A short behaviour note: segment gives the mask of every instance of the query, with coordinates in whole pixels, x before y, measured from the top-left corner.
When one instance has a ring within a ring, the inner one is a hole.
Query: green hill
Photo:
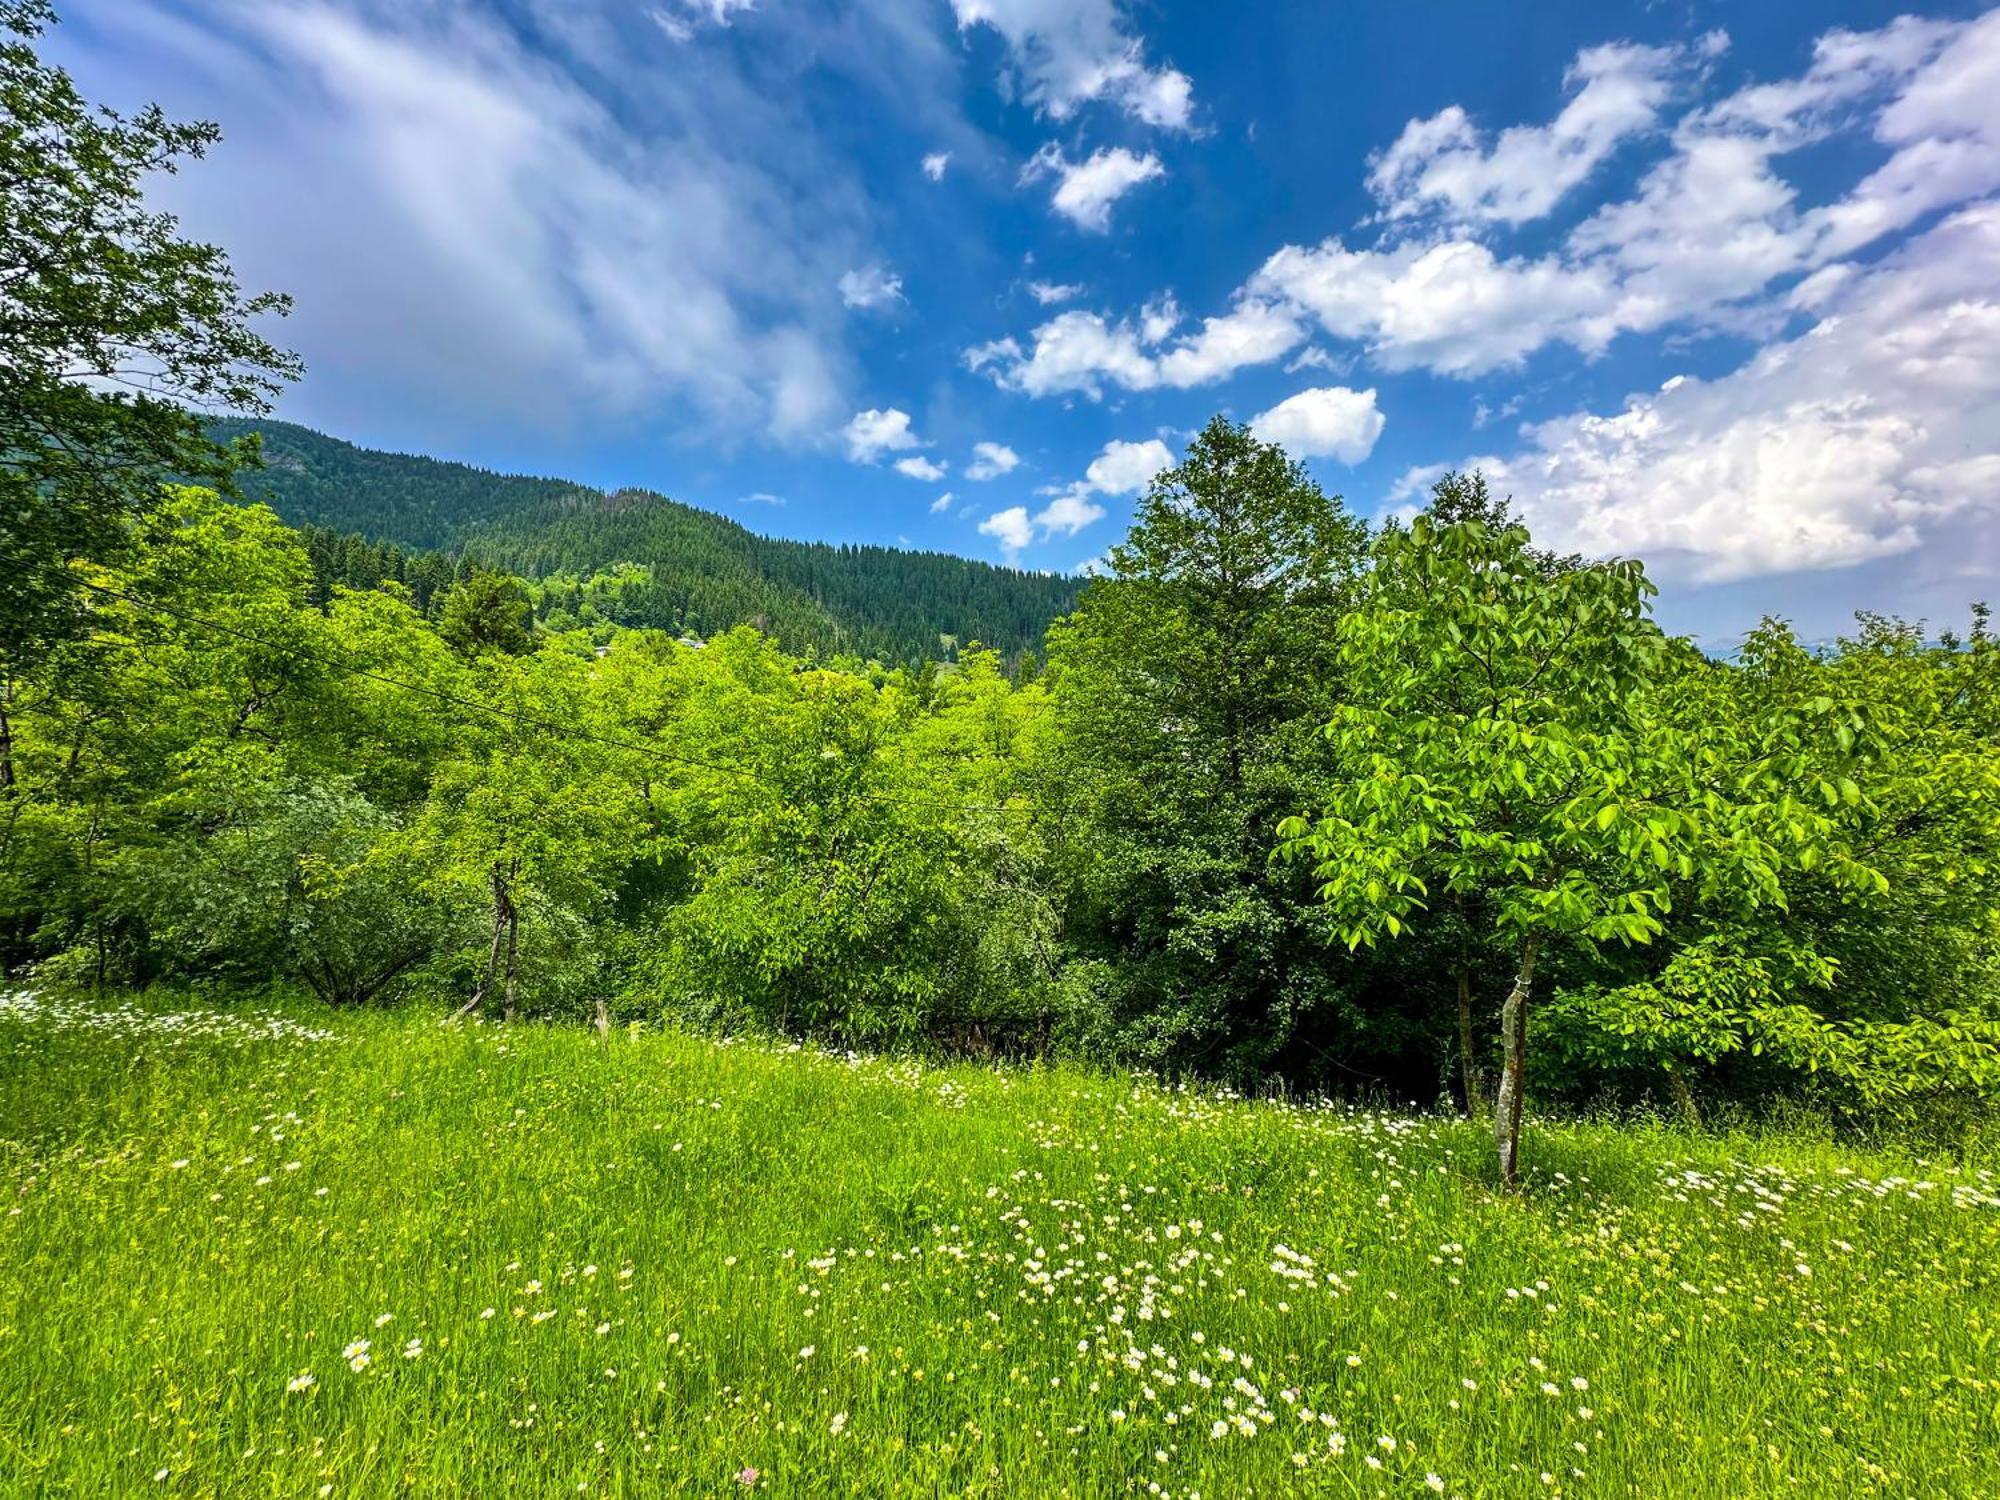
[[[1038,647],[1048,622],[1073,607],[1079,580],[993,566],[944,553],[802,542],[758,536],[730,519],[636,489],[607,494],[566,480],[503,474],[437,459],[367,450],[290,423],[225,420],[212,425],[218,439],[261,432],[267,468],[244,478],[245,495],[268,503],[288,522],[405,548],[447,551],[539,580],[635,562],[651,570],[651,585],[624,593],[630,623],[706,633],[749,621],[761,624],[794,649],[836,650],[895,660],[936,655],[975,639],[1012,654]]]

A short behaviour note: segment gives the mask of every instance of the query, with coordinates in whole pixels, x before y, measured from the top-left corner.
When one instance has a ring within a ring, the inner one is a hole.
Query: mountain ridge
[[[1082,580],[997,566],[947,553],[875,545],[810,542],[760,535],[733,519],[637,486],[605,491],[560,478],[504,473],[431,457],[369,449],[294,423],[223,418],[209,427],[220,441],[255,432],[261,437],[266,467],[240,476],[245,497],[267,503],[290,525],[331,530],[405,549],[444,551],[539,581],[635,563],[652,571],[653,586],[634,595],[632,623],[700,633],[755,622],[795,650],[837,651],[892,660],[948,656],[975,639],[1013,656],[1038,649],[1049,621],[1073,608]]]

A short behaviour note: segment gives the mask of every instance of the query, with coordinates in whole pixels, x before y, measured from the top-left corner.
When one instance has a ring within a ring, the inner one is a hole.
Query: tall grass
[[[1971,1496],[2000,1494],[2000,1182],[1993,1174],[1776,1136],[1697,1138],[1660,1125],[1536,1125],[1523,1194],[1496,1191],[1483,1131],[1452,1120],[1232,1100],[1075,1071],[934,1068],[684,1038],[535,1028],[443,1030],[431,1016],[295,1014],[289,1021],[17,997],[0,1015],[0,1491],[40,1495],[951,1495]]]

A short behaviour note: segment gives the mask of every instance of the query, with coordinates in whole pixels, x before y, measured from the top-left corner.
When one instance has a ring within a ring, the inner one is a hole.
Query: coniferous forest
[[[206,428],[218,443],[256,437],[263,467],[241,477],[242,491],[305,530],[321,597],[332,584],[370,587],[387,578],[406,583],[426,611],[450,580],[478,567],[515,573],[533,582],[534,617],[556,628],[620,624],[702,635],[752,623],[798,654],[842,654],[899,663],[951,658],[961,644],[977,641],[1000,651],[1009,662],[1039,650],[1048,623],[1074,606],[1078,580],[886,547],[807,544],[759,536],[720,516],[634,489],[605,495],[567,482],[496,475],[462,465],[367,451],[281,421],[222,419]]]
[[[1551,551],[1480,471],[1445,471],[1407,512],[1364,518],[1284,449],[1224,414],[1178,444],[1095,577],[1055,577],[925,552],[779,541],[667,499],[364,450],[269,416],[303,366],[274,336],[287,307],[147,203],[148,184],[214,145],[215,127],[97,109],[39,51],[54,16],[40,0],[0,0],[0,1274],[0,1493],[1209,1495],[1988,1495],[2000,1489],[1994,1262],[2000,1227],[2000,645],[1983,604],[1948,625],[1865,613],[1830,643],[1768,618],[1725,658],[1661,628],[1645,560]]]

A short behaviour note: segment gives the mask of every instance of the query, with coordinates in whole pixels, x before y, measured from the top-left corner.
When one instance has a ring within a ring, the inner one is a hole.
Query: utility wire
[[[789,795],[753,769],[684,755],[636,742],[616,738],[395,677],[296,644],[281,642],[169,605],[72,575],[72,580],[87,590],[123,601],[128,604],[258,646],[314,662],[352,676],[413,693],[438,701],[532,727],[556,736],[586,740],[662,762],[735,776],[767,787],[785,798]],[[930,805],[965,812],[1008,812],[1004,803],[934,803]],[[860,789],[848,794],[862,799],[886,802],[899,800],[885,793]]]

